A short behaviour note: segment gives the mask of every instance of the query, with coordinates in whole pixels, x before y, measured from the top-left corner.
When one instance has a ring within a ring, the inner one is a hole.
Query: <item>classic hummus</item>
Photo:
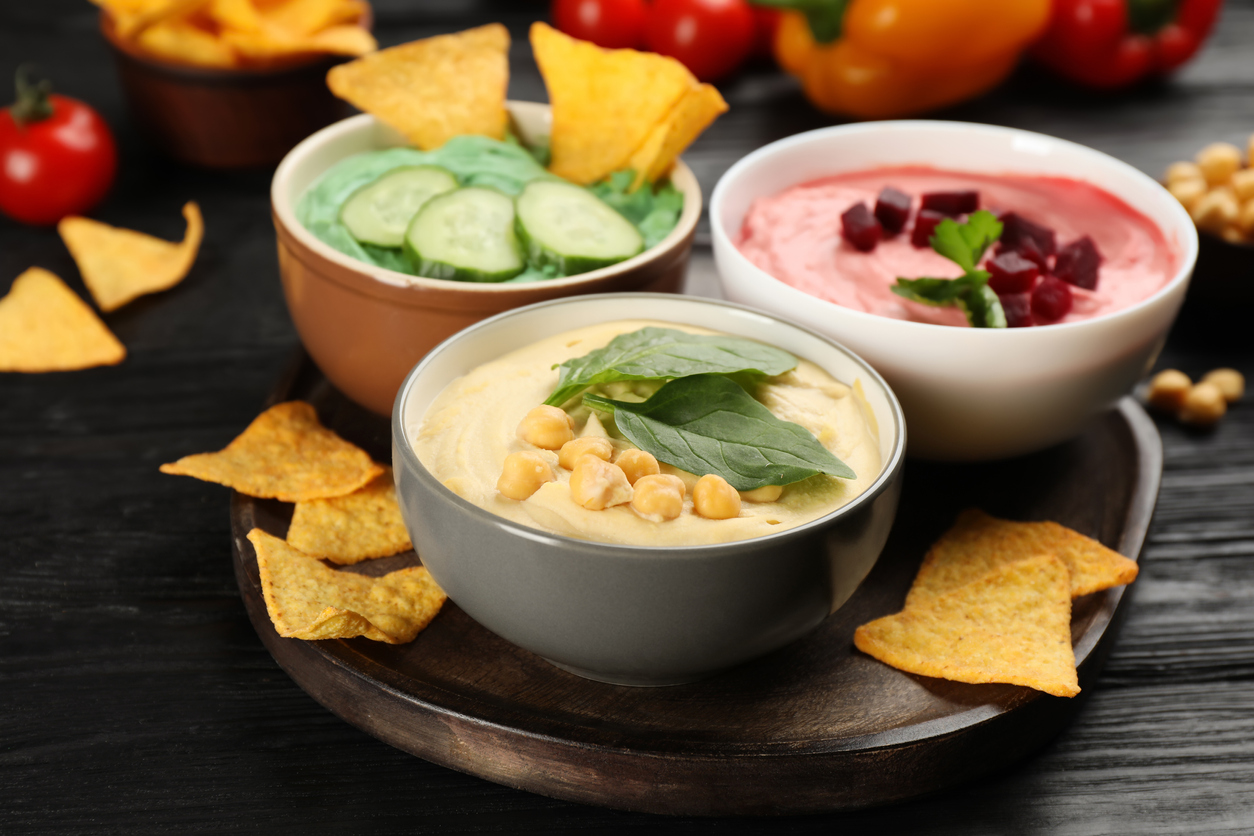
[[[926,306],[897,296],[890,289],[898,277],[956,278],[963,271],[931,248],[914,248],[907,231],[881,241],[873,252],[860,252],[841,239],[841,214],[859,201],[874,207],[879,191],[888,185],[914,196],[917,210],[921,193],[978,189],[982,208],[1015,212],[1055,230],[1060,245],[1088,234],[1102,255],[1099,284],[1093,291],[1072,286],[1074,307],[1060,322],[1090,319],[1131,306],[1162,289],[1178,270],[1182,255],[1178,246],[1170,245],[1154,223],[1120,199],[1091,184],[1067,178],[1008,174],[988,175],[909,166],[844,173],[804,183],[755,201],[746,215],[736,246],[750,261],[779,280],[811,295],[853,309],[883,316],[939,324],[967,326],[966,318],[959,309]]]
[[[547,398],[557,385],[558,371],[553,366],[607,345],[613,337],[653,325],[703,334],[715,332],[672,323],[631,320],[589,326],[546,338],[481,366],[450,384],[434,401],[418,425],[406,428],[419,460],[437,479],[464,499],[514,522],[565,536],[596,541],[641,545],[692,545],[732,541],[766,535],[817,519],[854,499],[876,480],[882,468],[877,430],[870,408],[858,390],[838,381],[804,358],[792,372],[766,379],[754,396],[779,418],[802,425],[858,475],[850,481],[821,474],[786,487],[777,501],[766,503],[743,502],[739,517],[723,520],[706,519],[691,513],[691,492],[697,477],[662,464],[662,472],[679,476],[686,483],[685,512],[677,519],[659,522],[643,519],[628,504],[590,511],[571,500],[568,471],[559,467],[557,451],[541,450],[519,439],[515,431],[524,416]],[[523,501],[511,500],[495,489],[507,454],[530,450],[545,457],[557,477]],[[609,438],[617,452],[634,446],[616,435],[612,422],[582,407],[573,412],[576,436],[595,435]],[[615,383],[596,388],[618,400],[645,400],[651,384]]]

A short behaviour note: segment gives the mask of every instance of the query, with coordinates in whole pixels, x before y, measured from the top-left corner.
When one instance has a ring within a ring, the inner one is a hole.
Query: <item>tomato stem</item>
[[[21,127],[47,119],[53,115],[53,109],[49,97],[53,88],[49,79],[40,79],[32,83],[30,76],[34,66],[27,64],[23,64],[17,68],[15,79],[16,101],[11,110],[14,121]]]

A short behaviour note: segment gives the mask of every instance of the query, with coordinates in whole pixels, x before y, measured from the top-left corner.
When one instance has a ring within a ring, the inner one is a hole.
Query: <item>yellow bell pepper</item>
[[[775,37],[774,52],[781,67],[801,80],[807,97],[816,106],[831,113],[862,118],[888,118],[927,111],[972,98],[994,87],[1012,71],[1021,52],[1042,33],[1049,21],[1051,0],[758,0],[766,4],[805,10],[785,12]],[[826,43],[816,38],[815,31],[832,37]]]

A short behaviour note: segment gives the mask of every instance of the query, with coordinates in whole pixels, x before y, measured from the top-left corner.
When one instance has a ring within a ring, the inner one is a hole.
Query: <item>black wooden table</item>
[[[1254,412],[1247,397],[1213,433],[1197,433],[1160,420],[1166,463],[1161,495],[1127,620],[1102,678],[1074,723],[1054,742],[1013,769],[939,797],[853,814],[766,820],[659,819],[553,801],[436,767],[388,747],[332,716],[292,683],[268,655],[248,622],[232,573],[226,489],[158,474],[156,466],[190,452],[219,449],[252,419],[298,344],[278,284],[267,197],[270,172],[210,173],[178,167],[146,146],[128,123],[109,56],[86,0],[10,1],[0,6],[0,78],[10,78],[18,62],[36,60],[64,92],[95,103],[115,129],[123,155],[119,180],[96,218],[174,238],[182,233],[181,204],[195,198],[204,210],[208,230],[199,260],[183,285],[104,317],[130,353],[121,367],[45,375],[0,375],[0,833],[269,831],[556,833],[671,831],[729,833],[1153,834],[1254,832]],[[1154,174],[1212,140],[1243,142],[1254,127],[1254,2],[1230,0],[1217,35],[1197,61],[1171,82],[1114,98],[1087,95],[1026,69],[998,92],[938,116],[1024,127],[1087,143]],[[829,122],[806,104],[792,81],[763,65],[746,71],[723,87],[732,109],[686,156],[707,190],[736,158],[768,141]],[[376,29],[384,46],[489,20],[504,20],[515,35],[513,98],[544,98],[526,46],[525,24],[544,13],[544,3],[378,0]],[[1241,308],[1209,310],[1190,303],[1160,362],[1196,375],[1222,364],[1254,376],[1254,345]],[[0,291],[31,264],[51,269],[86,296],[74,264],[53,231],[29,229],[0,218]],[[709,250],[697,247],[688,291],[717,293]]]

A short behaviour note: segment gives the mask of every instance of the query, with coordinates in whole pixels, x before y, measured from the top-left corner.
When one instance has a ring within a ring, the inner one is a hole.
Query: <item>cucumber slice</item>
[[[525,263],[514,229],[514,201],[507,196],[490,188],[467,187],[433,197],[415,216],[406,231],[403,248],[418,275],[433,278],[481,282],[497,282],[511,278],[523,270]]]
[[[452,172],[437,166],[424,165],[400,167],[389,171],[352,193],[340,208],[339,219],[357,241],[382,247],[398,248],[402,246],[406,229],[417,211],[434,196],[457,189],[458,184]]]
[[[617,263],[640,253],[644,248],[644,241],[638,230],[619,213],[588,190],[566,182],[538,180],[528,184],[517,198],[517,230],[530,262],[538,266],[553,265],[564,275],[573,275]]]

